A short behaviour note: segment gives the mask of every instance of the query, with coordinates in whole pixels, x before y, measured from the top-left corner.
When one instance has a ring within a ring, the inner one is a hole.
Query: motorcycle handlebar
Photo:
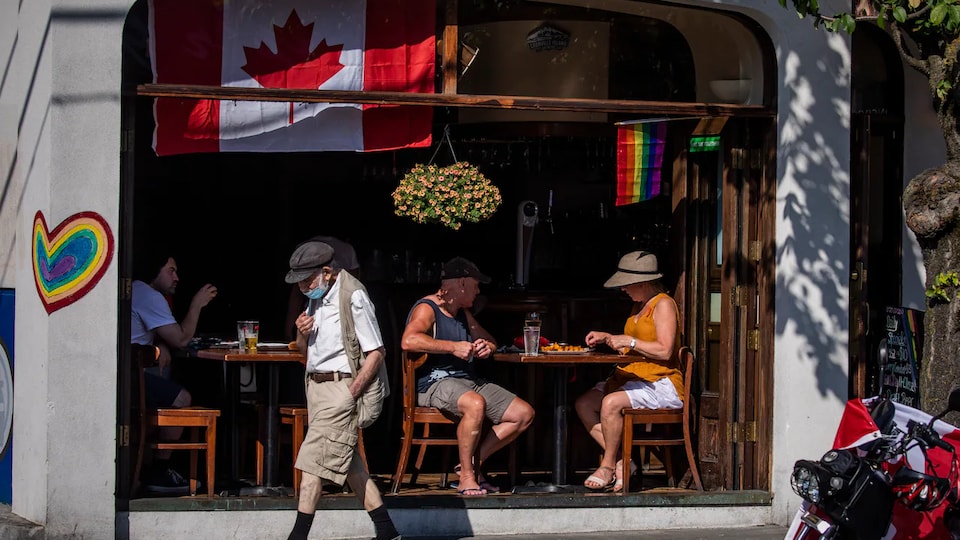
[[[943,440],[937,435],[936,440],[934,443],[934,446],[938,447],[948,452],[954,452],[955,448],[950,444]]]
[[[930,425],[912,421],[908,421],[908,434],[912,437],[924,444],[925,447],[936,447],[948,452],[954,453],[955,449],[952,445],[943,440],[935,430]]]

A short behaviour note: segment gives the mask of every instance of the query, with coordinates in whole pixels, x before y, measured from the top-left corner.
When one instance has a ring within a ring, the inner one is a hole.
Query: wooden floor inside
[[[664,470],[659,467],[639,472],[631,478],[631,493],[641,492],[658,493],[696,492],[689,480],[689,473],[678,482],[678,487],[671,487]],[[415,484],[410,484],[410,474],[406,475],[399,491],[395,496],[459,496],[454,488],[441,486],[441,475],[436,473],[419,474]],[[492,471],[487,474],[488,481],[501,489],[496,495],[511,495],[514,485],[533,488],[550,485],[552,474],[548,471],[526,471],[520,474],[518,480],[515,484],[511,482],[507,471]],[[609,490],[592,490],[584,487],[583,482],[594,470],[572,471],[567,480],[566,493],[594,496],[602,495],[615,496],[623,495]],[[389,494],[392,487],[392,480],[388,477],[375,476],[382,493]],[[448,474],[448,481],[454,481],[457,477],[452,472]]]
[[[610,490],[593,490],[583,487],[583,481],[593,470],[572,471],[567,478],[570,484],[555,492],[551,486],[552,474],[548,471],[525,471],[520,473],[516,483],[511,482],[510,476],[506,470],[491,470],[486,474],[488,482],[500,488],[500,493],[491,493],[485,496],[461,496],[454,487],[441,485],[441,474],[434,472],[420,473],[415,483],[410,484],[411,474],[406,474],[397,494],[392,493],[392,479],[389,473],[382,474],[374,472],[372,476],[384,497],[395,499],[449,498],[462,499],[476,499],[484,497],[523,497],[540,496],[548,498],[563,494],[568,497],[623,497],[623,493]],[[671,487],[662,466],[656,463],[649,468],[638,472],[631,479],[631,494],[663,495],[672,494],[694,494],[699,492],[692,488],[689,472],[678,481],[678,487]],[[323,499],[356,499],[348,487],[324,482]],[[241,482],[230,485],[217,485],[215,498],[242,498],[240,491],[249,482]],[[140,493],[137,499],[206,498],[205,494],[199,494],[195,497],[146,493]],[[261,499],[273,498],[293,500],[292,489],[284,485],[288,494],[284,496],[253,497]],[[451,471],[447,476],[447,482],[454,482],[458,477]],[[514,486],[519,486],[518,492],[514,493]]]
[[[410,484],[410,474],[406,475],[398,493],[393,495],[390,473],[374,472],[373,476],[388,508],[397,509],[532,509],[639,507],[755,506],[770,504],[773,496],[766,490],[718,490],[701,492],[692,488],[688,473],[679,481],[679,487],[670,487],[663,469],[654,468],[632,477],[630,493],[592,491],[583,487],[583,481],[593,470],[573,470],[568,477],[569,484],[562,492],[514,493],[506,470],[490,470],[487,476],[490,481],[502,488],[500,493],[468,497],[459,495],[453,487],[440,487],[440,474],[433,472],[420,474],[415,484]],[[143,494],[129,501],[128,510],[132,512],[291,510],[297,508],[297,499],[288,488],[286,495],[249,496],[232,489],[223,489],[218,485],[217,495],[209,497],[204,494],[195,496],[162,496]],[[340,486],[326,484],[317,506],[318,511],[363,509],[354,494]],[[516,485],[533,486],[548,484],[552,476],[549,471],[524,471]],[[447,478],[453,481],[456,477],[451,471]]]

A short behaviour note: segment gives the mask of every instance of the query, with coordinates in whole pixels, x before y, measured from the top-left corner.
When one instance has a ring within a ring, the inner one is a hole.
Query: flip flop
[[[466,488],[468,489],[458,490],[457,492],[459,496],[466,497],[478,497],[487,495],[487,491],[482,488]]]
[[[584,487],[594,491],[608,491],[612,489],[616,481],[616,472],[614,468],[604,466],[600,466],[595,473],[587,477],[587,478],[584,482]],[[610,476],[609,480],[597,475],[601,470],[606,470],[610,471]]]
[[[493,484],[486,480],[484,480],[479,482],[480,488],[484,490],[489,494],[496,494],[501,491],[499,487]]]
[[[502,489],[488,481],[483,474],[478,474],[477,476],[480,489],[485,490],[487,494],[498,494]],[[459,491],[459,480],[448,482],[448,486],[451,488]],[[462,466],[459,464],[454,467],[454,473],[459,475]]]

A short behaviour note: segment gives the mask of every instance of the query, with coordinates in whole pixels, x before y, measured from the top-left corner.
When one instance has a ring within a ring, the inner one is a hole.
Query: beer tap
[[[553,189],[548,190],[548,203],[545,220],[546,223],[549,227],[549,231],[552,236],[554,233],[554,228],[552,218]]]

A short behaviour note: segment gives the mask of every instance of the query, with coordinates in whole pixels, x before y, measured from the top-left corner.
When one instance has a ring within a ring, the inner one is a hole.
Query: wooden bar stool
[[[214,496],[216,444],[216,424],[221,412],[217,409],[198,407],[170,408],[149,408],[146,404],[144,369],[155,365],[159,352],[158,347],[133,344],[132,349],[132,356],[138,371],[139,387],[139,444],[134,471],[134,485],[131,491],[134,494],[139,486],[139,477],[146,447],[156,450],[190,450],[189,490],[191,495],[196,495],[198,478],[197,470],[198,452],[205,451],[206,463],[206,491],[208,496]],[[164,427],[184,427],[189,433],[189,441],[162,441],[154,439],[149,434],[156,429]],[[202,441],[199,436],[199,429],[205,430]]]

